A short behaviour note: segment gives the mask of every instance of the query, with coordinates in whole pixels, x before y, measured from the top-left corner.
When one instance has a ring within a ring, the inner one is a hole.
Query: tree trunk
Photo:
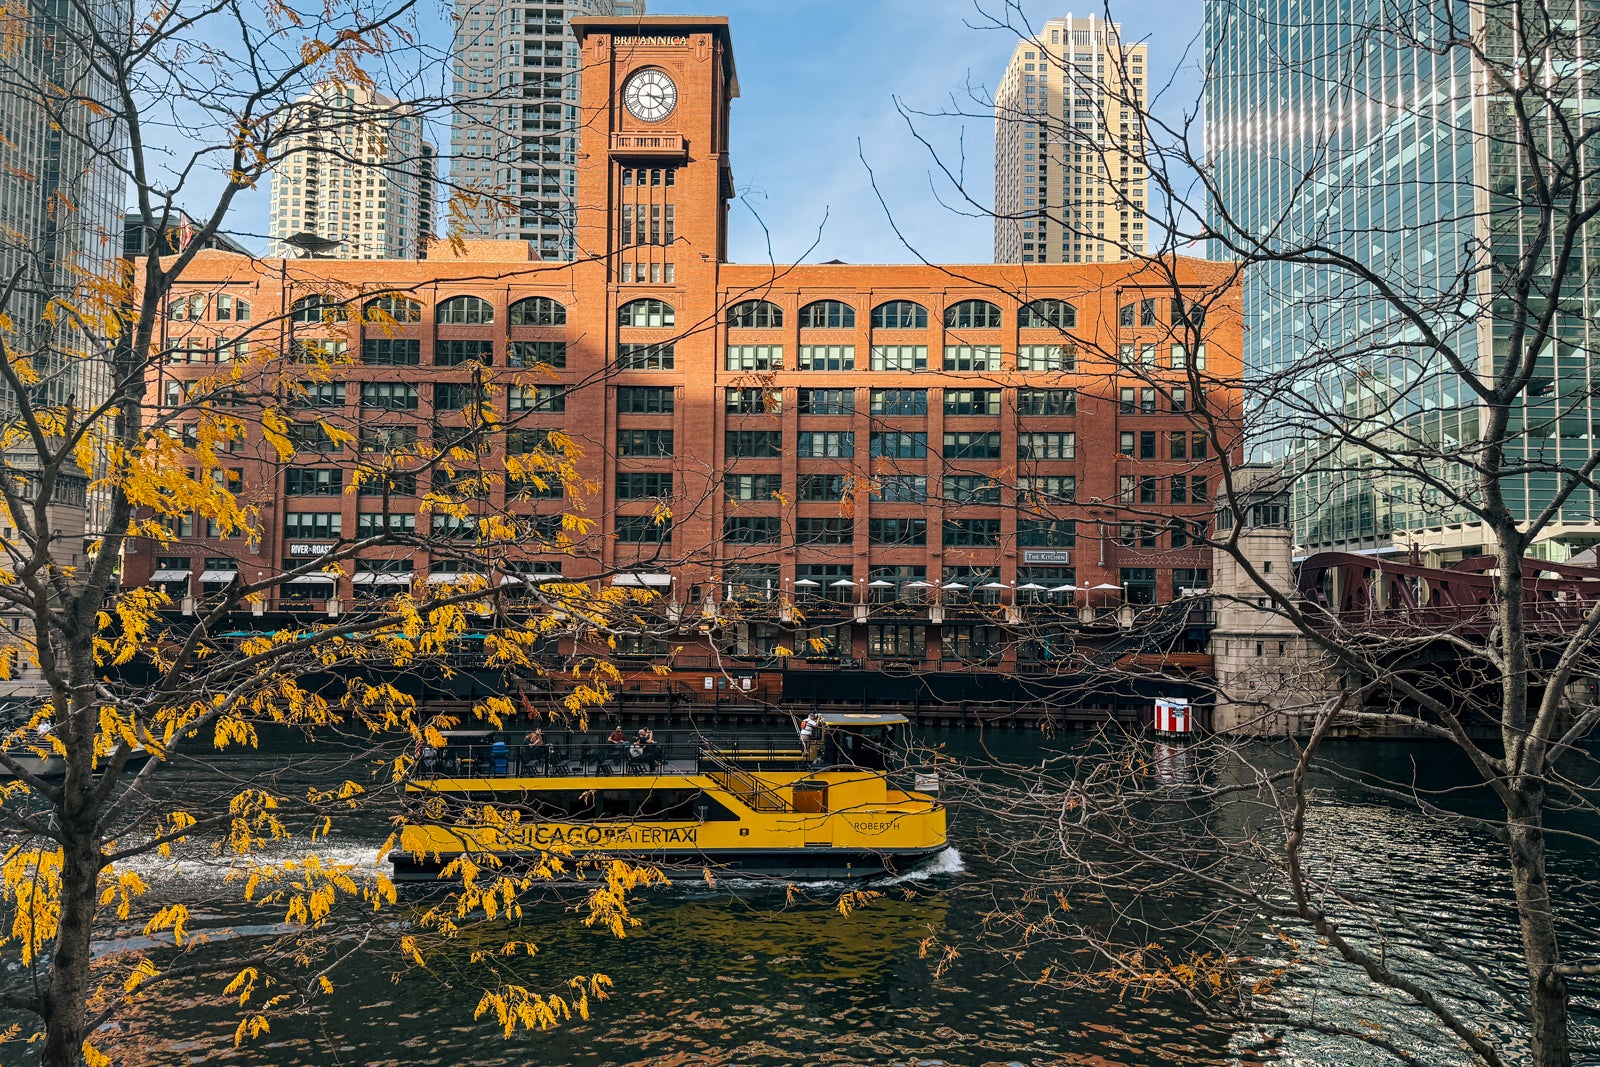
[[[1541,789],[1530,797],[1525,789],[1518,791],[1518,805],[1508,815],[1509,844],[1512,872],[1529,981],[1530,1067],[1571,1067],[1571,1051],[1569,1037],[1569,994],[1566,980],[1554,970],[1561,960],[1546,873],[1546,854],[1542,823],[1543,801]]]
[[[44,1009],[45,1037],[40,1067],[81,1067],[84,1061],[83,1045],[87,1035],[87,1004],[91,989],[91,951],[101,857],[94,832],[80,827],[74,832],[69,831],[63,852],[59,927],[51,958],[51,982]]]

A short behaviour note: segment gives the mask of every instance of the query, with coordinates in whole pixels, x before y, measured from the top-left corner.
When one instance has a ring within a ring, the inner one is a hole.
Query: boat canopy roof
[[[890,726],[907,724],[910,720],[902,714],[832,713],[820,713],[817,717],[823,724],[833,726]]]

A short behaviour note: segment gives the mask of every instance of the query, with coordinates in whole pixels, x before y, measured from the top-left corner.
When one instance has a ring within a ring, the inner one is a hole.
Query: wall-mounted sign
[[[1023,550],[1023,563],[1028,564],[1047,564],[1066,565],[1071,563],[1071,552],[1066,550]]]
[[[685,35],[657,35],[653,36],[619,36],[613,38],[614,46],[620,48],[639,46],[684,46],[689,44],[689,37]]]
[[[287,551],[291,557],[311,557],[323,555],[331,552],[334,546],[330,544],[290,544]]]

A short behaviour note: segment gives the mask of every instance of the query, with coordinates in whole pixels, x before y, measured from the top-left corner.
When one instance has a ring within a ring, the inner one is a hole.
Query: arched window
[[[619,307],[618,320],[619,326],[646,327],[671,327],[675,325],[675,311],[673,307],[658,299],[637,299]]]
[[[727,323],[730,328],[777,328],[783,326],[783,312],[779,306],[771,302],[763,300],[749,300],[734,305],[728,309]]]
[[[422,306],[419,301],[394,293],[385,293],[369,301],[364,305],[363,314],[365,321],[372,323],[416,323],[422,320]]]
[[[491,324],[494,318],[492,305],[487,301],[475,296],[457,296],[438,303],[436,311],[436,322],[442,325],[484,325]]]
[[[1050,299],[1041,299],[1023,305],[1019,311],[1019,327],[1024,328],[1068,328],[1076,326],[1076,309],[1070,304],[1060,300]]]
[[[945,312],[945,327],[950,328],[963,328],[974,329],[997,328],[1001,326],[1001,310],[996,304],[983,300],[974,299],[960,302],[948,307]]]
[[[558,326],[565,325],[567,321],[567,312],[565,306],[551,298],[539,296],[527,298],[512,304],[509,310],[511,326]]]
[[[290,318],[292,322],[301,323],[341,322],[347,320],[348,312],[346,306],[323,294],[314,293],[296,300],[290,307]]]
[[[854,328],[856,324],[856,316],[854,308],[842,302],[833,300],[821,300],[806,305],[800,311],[800,325],[802,329],[831,329]]]
[[[928,312],[924,306],[913,301],[901,300],[886,302],[875,307],[872,313],[872,325],[874,329],[925,329],[928,325]]]

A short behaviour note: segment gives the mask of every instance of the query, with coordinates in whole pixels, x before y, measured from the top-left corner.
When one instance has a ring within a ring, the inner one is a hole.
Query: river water
[[[205,977],[178,993],[157,989],[101,1040],[126,1063],[272,1065],[731,1065],[850,1064],[942,1065],[1379,1064],[1392,1061],[1361,1043],[1284,1028],[1265,1018],[1215,1023],[1182,996],[1066,990],[1036,981],[1045,966],[1084,962],[1054,945],[1019,949],[1015,930],[1001,932],[985,922],[1038,884],[1014,865],[994,862],[993,840],[1007,831],[994,817],[956,807],[951,814],[952,849],[924,867],[875,887],[884,895],[845,916],[835,906],[842,886],[806,886],[797,894],[758,885],[693,881],[644,893],[635,910],[643,924],[622,940],[580,925],[567,890],[524,914],[521,934],[540,950],[517,969],[530,989],[552,989],[574,973],[605,972],[616,986],[587,1019],[505,1040],[491,1018],[472,1019],[479,992],[465,946],[431,957],[427,973],[397,967],[391,945],[425,891],[404,887],[401,907],[377,925],[361,915],[342,916],[315,940],[337,989],[236,1048],[233,1033],[242,1012],[220,986],[291,928],[281,923],[281,909],[246,908],[219,868],[202,861],[146,862],[141,868],[158,896],[210,902],[196,908],[195,926],[205,939],[190,961]],[[1393,951],[1425,954],[1418,965],[1493,1033],[1507,1032],[1491,980],[1516,976],[1501,850],[1487,831],[1428,821],[1353,783],[1323,782],[1313,818],[1317,857],[1342,880],[1420,918],[1467,963],[1428,962],[1426,946],[1396,942]],[[1291,970],[1277,996],[1326,1018],[1369,1021],[1413,1048],[1430,1037],[1350,969],[1336,964]],[[1428,745],[1369,743],[1337,746],[1334,753],[1353,770],[1444,787],[1470,780],[1450,750]],[[960,760],[985,752],[1026,763],[1052,748],[1083,743],[1023,733],[934,732],[923,736]],[[235,756],[206,774],[238,783],[286,767],[309,783],[327,779],[332,762],[309,750]],[[329,853],[368,866],[385,831],[381,820],[363,815],[337,828]],[[1559,877],[1591,871],[1597,855],[1573,846],[1556,860]],[[1265,921],[1242,935],[1258,942],[1262,969],[1284,952]],[[1594,1005],[1584,1002],[1577,1021],[1580,1047],[1600,1049]],[[1440,1041],[1422,1059],[1431,1065],[1467,1062],[1461,1052]],[[1569,916],[1580,930],[1600,926],[1600,907],[1590,902]],[[102,949],[139,948],[143,935],[130,930]],[[28,1051],[8,1044],[0,1061],[28,1063]],[[1259,765],[1288,758],[1264,747],[1251,754]],[[1091,927],[1097,920],[1092,900],[1076,918]],[[1164,907],[1186,907],[1182,889]],[[1468,792],[1457,806],[1483,803]]]

